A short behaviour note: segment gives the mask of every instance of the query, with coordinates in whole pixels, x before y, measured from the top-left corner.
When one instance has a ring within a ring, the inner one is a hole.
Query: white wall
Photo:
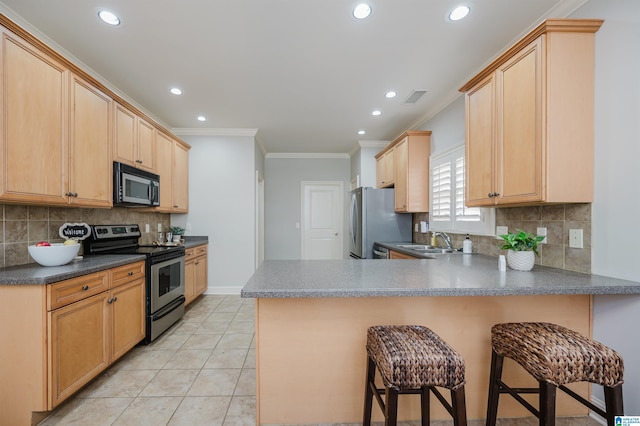
[[[639,216],[640,208],[640,176],[637,171],[640,158],[640,56],[638,44],[640,37],[640,2],[636,0],[591,0],[571,16],[578,18],[601,18],[606,20],[596,36],[595,101],[595,175],[594,202],[592,208],[592,273],[632,280],[640,282],[640,264],[637,257],[637,245],[640,238]],[[622,353],[625,363],[625,383],[623,388],[625,412],[630,415],[640,415],[640,327],[640,296],[596,296],[594,303],[594,338]],[[604,398],[600,387],[593,386],[594,395],[603,402]]]
[[[185,235],[209,236],[208,273],[208,294],[238,294],[255,270],[255,166],[260,167],[253,136],[181,136],[191,147],[189,154],[189,214],[171,214],[171,223],[186,227],[188,222],[192,227]]]
[[[301,259],[301,230],[295,226],[301,222],[301,181],[343,181],[345,190],[344,206],[349,206],[347,195],[349,190],[350,174],[350,160],[346,155],[342,158],[274,158],[267,155],[265,163],[265,259]],[[345,257],[349,248],[346,234],[348,229],[348,220],[345,209],[343,232]]]

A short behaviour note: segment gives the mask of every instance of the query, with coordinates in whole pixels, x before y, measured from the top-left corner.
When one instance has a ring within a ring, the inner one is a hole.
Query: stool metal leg
[[[459,388],[451,391],[452,410],[452,414],[454,422],[454,426],[467,426],[466,408],[464,385]]]
[[[618,416],[624,415],[623,403],[622,388],[622,383],[614,387],[604,386],[604,390],[606,409],[606,418],[608,426],[615,426],[615,417]]]
[[[539,384],[539,415],[540,413],[539,422],[539,426],[555,426],[556,400],[556,385],[542,381]]]
[[[489,394],[487,408],[486,426],[495,426],[497,419],[498,404],[500,392],[500,385],[499,383],[501,379],[504,358],[492,350],[489,390]]]
[[[372,408],[373,396],[375,384],[374,385],[376,365],[372,358],[368,357],[367,370],[366,374],[367,376],[365,386],[365,398],[364,405],[363,422],[363,426],[370,426],[371,422]]]
[[[430,426],[430,391],[428,386],[423,386],[421,389],[421,426]]]
[[[398,397],[398,389],[391,387],[387,387],[386,390],[385,419],[385,426],[397,426]]]

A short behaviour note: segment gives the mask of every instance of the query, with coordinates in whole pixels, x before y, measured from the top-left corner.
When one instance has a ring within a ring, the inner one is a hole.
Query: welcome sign
[[[64,223],[59,229],[59,236],[65,239],[83,240],[87,238],[91,233],[91,229],[89,225],[85,223]]]

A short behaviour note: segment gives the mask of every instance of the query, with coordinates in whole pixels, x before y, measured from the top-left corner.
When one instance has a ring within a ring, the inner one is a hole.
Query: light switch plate
[[[583,247],[583,229],[570,229],[569,232],[569,247],[574,248],[578,248],[582,249]]]
[[[147,224],[145,224],[145,232],[148,233],[150,232],[150,226],[147,222]]]
[[[428,231],[428,223],[425,221],[420,221],[420,232],[423,233],[427,233]]]
[[[417,223],[415,224],[414,225],[414,232],[417,232],[415,233],[419,232],[419,224]]]
[[[497,226],[496,229],[496,238],[500,239],[500,235],[504,235],[508,233],[508,227],[506,226]]]
[[[547,228],[545,227],[537,227],[537,232],[536,230],[537,236],[545,236],[545,238],[539,243],[546,244],[547,244]]]

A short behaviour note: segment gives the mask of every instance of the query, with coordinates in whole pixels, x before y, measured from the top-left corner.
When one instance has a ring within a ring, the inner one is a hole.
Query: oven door
[[[152,314],[169,304],[179,297],[184,295],[185,287],[185,255],[171,259],[161,261],[157,263],[151,263],[150,268],[149,288],[150,310],[149,314]]]

